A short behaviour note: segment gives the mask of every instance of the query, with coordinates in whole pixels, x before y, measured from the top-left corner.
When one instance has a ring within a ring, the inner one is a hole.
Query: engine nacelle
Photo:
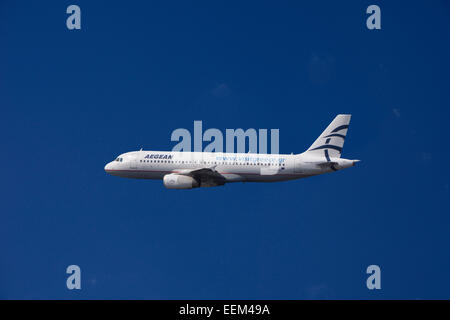
[[[198,181],[193,178],[192,177],[178,174],[168,174],[163,177],[163,183],[166,188],[171,189],[188,189],[200,187]]]

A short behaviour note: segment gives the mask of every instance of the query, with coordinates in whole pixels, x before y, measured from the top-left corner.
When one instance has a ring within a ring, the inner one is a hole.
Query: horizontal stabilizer
[[[329,161],[331,162],[323,162],[316,164],[319,166],[323,168],[329,168],[334,166],[335,165],[339,165],[337,164],[339,163],[335,162]]]

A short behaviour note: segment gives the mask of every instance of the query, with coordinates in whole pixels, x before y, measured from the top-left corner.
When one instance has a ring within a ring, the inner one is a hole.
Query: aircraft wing
[[[225,177],[215,170],[215,166],[210,168],[189,169],[180,170],[176,173],[190,176],[199,181],[202,187],[217,186],[224,185],[226,181]]]

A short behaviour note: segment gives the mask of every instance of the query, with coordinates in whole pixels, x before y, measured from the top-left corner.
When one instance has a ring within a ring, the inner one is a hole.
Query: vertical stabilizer
[[[323,154],[328,161],[330,157],[340,158],[348,129],[350,123],[351,115],[339,114],[335,118],[330,124],[308,149],[305,153],[319,156]]]

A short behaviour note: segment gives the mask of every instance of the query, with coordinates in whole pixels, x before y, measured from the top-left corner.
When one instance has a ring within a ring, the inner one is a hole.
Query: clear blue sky
[[[178,2],[158,1],[0,1],[0,90],[2,154],[0,233],[0,298],[37,299],[53,298],[198,299],[305,299],[309,298],[408,299],[449,298],[450,274],[449,149],[450,89],[450,5],[445,1],[329,1],[325,2],[221,1]],[[103,170],[104,164],[124,152],[137,149],[170,150],[174,145],[169,136],[175,128],[193,128],[193,120],[202,120],[205,128],[280,128],[280,153],[299,153],[308,147],[338,113],[351,113],[353,117],[342,156],[362,160],[357,167],[326,175],[296,181],[270,184],[231,184],[224,187],[180,191],[166,190],[160,181],[138,181],[109,176]],[[72,263],[82,268],[82,291],[67,291],[65,268]],[[66,27],[66,7],[78,3],[82,12],[82,31],[69,31]],[[366,269],[369,264],[378,264],[382,269],[381,291],[366,290]],[[370,31],[366,28],[366,6],[376,3],[381,7],[382,30]]]

